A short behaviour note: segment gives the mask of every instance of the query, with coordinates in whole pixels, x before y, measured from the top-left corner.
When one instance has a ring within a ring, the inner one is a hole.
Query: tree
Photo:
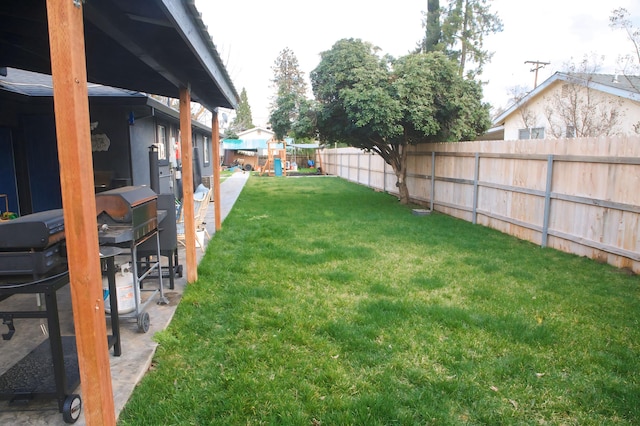
[[[312,88],[316,98],[318,127],[322,141],[343,143],[379,154],[392,168],[396,176],[401,203],[408,204],[409,194],[406,182],[407,146],[422,142],[437,141],[442,142],[472,139],[489,128],[490,122],[488,105],[481,102],[482,94],[481,86],[473,80],[465,80],[458,75],[456,64],[438,52],[412,54],[396,60],[388,56],[378,57],[376,49],[369,43],[351,39],[343,39],[334,44],[331,50],[321,53],[321,62],[311,73]]]
[[[272,111],[270,117],[271,127],[276,134],[276,138],[281,139],[289,135],[292,131],[293,123],[297,121],[302,103],[305,99],[307,87],[304,77],[304,73],[300,71],[298,61],[295,55],[288,47],[281,51],[272,68],[274,75],[272,82],[276,90],[276,94],[272,106]]]
[[[233,121],[230,125],[229,131],[236,134],[245,130],[253,128],[254,126],[252,119],[251,109],[248,101],[248,97],[245,88],[243,88],[240,95],[240,100],[236,112],[236,116]]]
[[[610,18],[610,27],[616,29],[621,29],[625,31],[633,46],[633,53],[625,56],[620,60],[624,63],[622,68],[626,75],[631,74],[636,74],[640,73],[640,28],[634,27],[630,19],[628,10],[624,8],[619,8],[612,11]]]
[[[440,12],[439,0],[428,0],[428,8],[427,13],[423,12],[423,28],[425,28],[425,36],[421,44],[420,52],[424,53],[442,50],[440,44],[442,36],[440,21]]]
[[[191,102],[191,115],[192,119],[200,122],[204,124],[209,124],[212,116],[210,111],[208,110],[202,105],[196,102]],[[150,94],[149,96],[152,98],[174,110],[179,111],[179,99],[158,95]]]
[[[529,93],[529,89],[522,86],[518,85],[511,88],[510,91],[511,96],[510,101],[511,104],[516,104],[520,103],[520,105],[517,109],[523,124],[523,127],[529,129],[535,127],[536,121],[536,116],[535,112],[531,107],[529,101],[524,100]]]
[[[502,31],[503,25],[497,14],[491,14],[489,0],[449,0],[449,6],[443,14],[443,19],[441,27],[442,33],[442,42],[445,53],[459,64],[458,72],[460,76],[466,75],[469,79],[481,75],[484,64],[490,61],[493,53],[483,49],[484,36]],[[469,64],[476,64],[475,68],[471,68]]]
[[[566,137],[587,137],[608,136],[620,133],[619,126],[621,122],[620,100],[602,97],[597,90],[593,89],[593,75],[597,73],[599,65],[596,60],[585,57],[579,65],[569,64],[567,73],[572,80],[562,86],[561,90],[555,91],[546,101],[545,115],[550,125],[550,132],[555,138]]]

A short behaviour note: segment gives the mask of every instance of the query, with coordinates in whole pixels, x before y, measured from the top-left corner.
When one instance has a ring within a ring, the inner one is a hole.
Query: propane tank
[[[115,274],[116,284],[116,291],[119,314],[126,314],[134,311],[137,305],[135,296],[134,281],[133,273],[131,271],[130,261],[121,265],[119,269]],[[103,278],[103,292],[105,311],[107,313],[111,313],[109,293],[108,279],[105,275]]]

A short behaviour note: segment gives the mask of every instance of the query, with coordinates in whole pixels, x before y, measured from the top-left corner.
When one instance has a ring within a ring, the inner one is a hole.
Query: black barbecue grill
[[[157,195],[150,188],[141,186],[127,186],[96,194],[96,203],[100,244],[117,244],[140,240],[158,229]]]
[[[40,275],[45,274],[57,266],[66,263],[64,240],[64,221],[62,208],[26,215],[14,220],[0,222],[0,275]]]
[[[121,247],[130,249],[131,261],[133,276],[134,297],[136,305],[133,314],[120,314],[121,318],[133,317],[137,319],[139,331],[147,332],[149,328],[149,314],[143,308],[159,293],[158,303],[163,304],[169,303],[163,294],[162,271],[160,263],[160,248],[158,228],[158,223],[168,212],[157,209],[157,194],[148,187],[140,186],[127,186],[96,194],[97,219],[98,223],[98,237],[100,245]],[[155,248],[156,262],[147,264],[148,268],[144,271],[138,271],[137,254],[138,246],[146,241]],[[141,283],[153,271],[157,271],[159,283],[156,290],[143,290],[153,292],[143,303],[141,296],[142,288]]]
[[[10,340],[16,332],[15,319],[46,319],[46,329],[49,338],[41,343],[28,354],[0,375],[0,399],[24,403],[34,399],[57,399],[59,410],[67,422],[75,421],[79,414],[80,396],[72,393],[79,384],[80,380],[75,340],[75,336],[62,336],[57,295],[58,290],[70,283],[67,267],[64,219],[62,208],[23,216],[17,219],[0,222],[0,301],[18,294],[40,294],[38,301],[44,300],[44,310],[40,304],[37,310],[15,310],[14,304],[5,304],[0,312],[1,325],[8,327],[8,331],[2,334],[2,340]],[[116,314],[112,318],[112,336],[108,336],[109,347],[114,346],[114,355],[119,356],[121,352],[118,324],[115,272],[113,266],[113,254],[108,254],[107,263],[110,267],[109,282],[110,304],[116,307]]]

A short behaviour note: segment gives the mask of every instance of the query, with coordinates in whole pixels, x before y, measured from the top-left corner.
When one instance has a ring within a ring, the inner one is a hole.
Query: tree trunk
[[[406,181],[407,159],[407,145],[398,145],[396,154],[393,161],[390,162],[397,179],[396,186],[399,192],[399,200],[401,204],[405,205],[409,204],[409,192]]]
[[[408,188],[406,182],[406,176],[402,176],[396,172],[397,180],[396,184],[398,188],[399,192],[399,200],[401,204],[405,205],[409,204],[409,193]],[[406,172],[402,173],[402,174],[406,175]]]

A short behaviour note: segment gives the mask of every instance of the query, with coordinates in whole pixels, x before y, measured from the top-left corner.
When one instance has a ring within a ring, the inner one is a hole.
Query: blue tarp
[[[268,139],[224,139],[222,142],[222,148],[226,150],[245,150],[266,149]]]

